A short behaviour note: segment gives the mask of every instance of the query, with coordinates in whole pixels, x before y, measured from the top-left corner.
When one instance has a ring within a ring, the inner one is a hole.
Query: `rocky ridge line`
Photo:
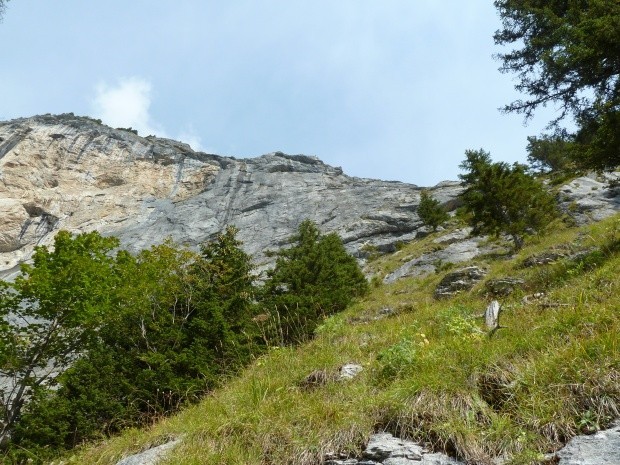
[[[230,224],[238,226],[245,249],[260,263],[267,261],[264,251],[281,247],[303,219],[315,221],[326,232],[337,232],[343,239],[349,251],[361,258],[368,249],[386,251],[395,250],[397,242],[413,239],[421,223],[415,211],[419,200],[420,188],[412,184],[356,178],[345,175],[340,168],[330,166],[311,156],[274,153],[251,159],[237,159],[193,151],[187,144],[151,136],[144,138],[129,131],[109,128],[92,119],[66,114],[56,116],[48,115],[25,118],[0,123],[0,214],[4,220],[0,226],[0,272],[7,272],[29,257],[35,244],[51,244],[54,234],[60,229],[79,232],[95,230],[119,237],[124,247],[135,251],[163,241],[167,236],[192,247],[212,238]],[[461,189],[457,182],[445,182],[433,188],[433,195],[443,202],[452,202]]]
[[[349,252],[361,260],[375,252],[396,252],[399,243],[408,242],[427,232],[417,214],[421,188],[411,184],[351,177],[311,156],[274,153],[255,158],[241,159],[197,152],[184,143],[152,136],[142,137],[128,130],[110,128],[90,118],[65,114],[36,116],[0,123],[0,278],[16,274],[19,263],[29,259],[35,245],[50,245],[57,230],[66,229],[75,233],[95,230],[120,237],[122,246],[134,252],[164,241],[166,237],[193,248],[213,238],[228,225],[237,226],[246,251],[253,256],[260,269],[271,263],[266,251],[281,248],[304,218],[312,220],[325,232],[335,232],[341,236]],[[445,265],[459,263],[495,250],[481,238],[469,237],[470,229],[466,228],[436,239],[438,250],[419,257],[402,259],[404,265],[383,279],[387,283],[406,277],[430,273]],[[608,188],[606,180],[593,175],[575,179],[560,189],[561,208],[579,223],[602,219],[620,210],[620,188]],[[458,182],[445,181],[430,189],[433,196],[454,211],[462,188]]]

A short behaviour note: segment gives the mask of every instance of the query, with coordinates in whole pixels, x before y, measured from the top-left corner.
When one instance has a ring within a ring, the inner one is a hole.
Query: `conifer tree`
[[[467,150],[466,159],[461,163],[460,168],[468,171],[458,176],[463,180],[465,189],[461,196],[466,211],[471,214],[470,223],[476,233],[499,235],[505,233],[511,237],[517,250],[523,246],[525,234],[534,231],[542,231],[557,214],[557,210],[554,199],[536,179],[527,173],[527,166],[516,163],[512,165],[502,162],[492,163],[489,153],[482,150]]]
[[[334,233],[322,235],[315,224],[307,220],[300,224],[297,232],[291,239],[292,246],[278,252],[275,268],[270,272],[264,287],[263,304],[267,311],[277,311],[282,324],[282,333],[286,342],[299,342],[310,336],[323,317],[344,310],[354,298],[367,292],[368,284],[355,259],[347,253],[340,238]]]
[[[579,162],[583,167],[598,169],[613,169],[620,164],[620,46],[620,2],[613,0],[568,1],[564,0],[495,0],[494,4],[499,12],[503,28],[495,33],[495,43],[502,45],[513,45],[514,49],[499,55],[502,62],[501,72],[515,73],[517,80],[516,89],[527,94],[527,98],[518,100],[506,106],[504,111],[522,113],[529,119],[538,107],[553,104],[559,109],[558,117],[550,124],[555,127],[564,116],[574,116],[578,126],[575,140]]]
[[[444,223],[449,219],[449,215],[438,200],[434,199],[427,190],[423,190],[420,197],[420,201],[417,212],[424,225],[432,227],[433,231],[436,231],[438,227]]]

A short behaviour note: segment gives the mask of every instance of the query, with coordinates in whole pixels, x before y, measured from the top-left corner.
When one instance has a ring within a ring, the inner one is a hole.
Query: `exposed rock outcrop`
[[[400,243],[409,241],[426,233],[416,212],[421,189],[411,184],[355,178],[345,175],[340,168],[330,166],[311,156],[274,153],[251,159],[238,159],[192,151],[188,144],[156,137],[141,137],[131,131],[110,128],[93,119],[65,114],[37,116],[0,123],[0,279],[15,272],[20,262],[27,260],[36,244],[51,244],[55,233],[61,229],[77,232],[97,230],[105,234],[118,236],[125,248],[135,251],[163,241],[168,236],[191,248],[211,239],[231,223],[240,229],[239,238],[258,264],[264,266],[270,261],[264,252],[281,247],[304,219],[311,219],[325,232],[336,232],[342,237],[349,252],[362,259],[369,251],[394,252]],[[581,221],[602,218],[620,210],[620,189],[609,189],[603,181],[592,176],[577,179],[561,188],[563,208]],[[407,262],[398,270],[385,278],[385,282],[432,272],[446,264],[458,263],[489,252],[489,247],[463,229],[438,242],[438,250]],[[462,188],[458,182],[445,181],[432,188],[432,196],[451,209],[455,208]]]
[[[483,279],[487,272],[485,269],[477,266],[469,266],[449,273],[444,276],[437,286],[434,296],[439,299],[453,296],[460,292],[469,290],[477,283]]]
[[[116,465],[154,465],[158,463],[175,447],[180,443],[180,439],[175,439],[155,447],[153,447],[143,452],[125,458],[119,461]]]
[[[620,464],[620,420],[607,429],[600,431],[593,435],[578,436],[570,440],[568,444],[556,454],[559,459],[559,465],[616,465]]]
[[[475,236],[470,236],[472,229],[468,227],[457,230],[451,233],[437,238],[433,242],[437,244],[437,249],[408,260],[396,270],[384,277],[384,283],[390,283],[402,278],[420,276],[435,272],[443,267],[468,261],[480,255],[498,252],[497,247],[488,244],[485,237]]]
[[[573,217],[578,224],[584,224],[593,221],[598,221],[612,215],[620,210],[620,187],[610,187],[610,181],[620,182],[620,172],[603,175],[592,174],[575,179],[560,188],[561,207],[567,213]]]
[[[274,153],[256,158],[240,160],[193,151],[187,144],[149,136],[144,138],[128,131],[109,128],[92,119],[66,114],[57,116],[39,116],[0,123],[0,234],[0,272],[6,272],[28,257],[36,244],[50,244],[56,231],[66,229],[75,232],[95,230],[120,237],[124,247],[134,251],[162,241],[168,236],[186,245],[195,246],[213,237],[227,225],[234,224],[240,229],[239,237],[259,264],[266,260],[264,252],[281,246],[305,218],[315,221],[325,231],[339,233],[351,253],[362,256],[364,245],[384,251],[395,250],[396,243],[413,239],[421,224],[415,211],[421,190],[414,185],[348,177],[340,169],[325,164],[315,157]],[[452,202],[461,189],[457,182],[446,182],[435,188],[432,194],[442,202]]]
[[[409,464],[414,465],[461,465],[463,464],[441,453],[432,453],[423,448],[420,444],[410,441],[397,438],[388,433],[378,433],[372,435],[363,453],[361,458],[339,458],[333,454],[325,459],[326,465],[405,465]]]

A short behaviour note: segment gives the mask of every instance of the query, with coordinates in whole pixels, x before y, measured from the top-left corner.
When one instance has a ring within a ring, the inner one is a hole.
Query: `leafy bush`
[[[59,375],[79,354],[92,346],[105,319],[114,308],[112,296],[114,290],[120,283],[114,272],[122,254],[115,258],[111,252],[118,244],[118,240],[101,236],[95,232],[81,234],[73,237],[65,230],[56,235],[52,252],[46,247],[37,247],[33,256],[33,264],[24,264],[21,268],[22,274],[12,283],[0,283],[0,377],[13,380],[14,389],[0,389],[0,445],[7,442],[16,423],[20,420],[23,408],[31,394],[40,392],[55,384]]]

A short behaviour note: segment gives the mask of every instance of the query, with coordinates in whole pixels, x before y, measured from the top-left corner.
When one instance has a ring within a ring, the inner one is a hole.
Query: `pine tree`
[[[438,227],[444,223],[449,219],[449,215],[442,206],[439,201],[433,198],[427,190],[422,190],[420,198],[420,203],[417,212],[424,225],[432,227],[433,231],[436,231]]]
[[[292,246],[278,252],[275,268],[269,274],[263,290],[263,305],[267,311],[277,311],[282,325],[282,334],[286,342],[292,343],[302,341],[310,336],[316,327],[324,317],[343,310],[350,304],[355,297],[365,294],[368,289],[368,284],[355,259],[347,253],[340,238],[335,234],[322,235],[315,224],[307,220],[300,224],[297,232],[291,239]]]
[[[489,152],[468,150],[466,154],[466,160],[461,163],[460,168],[468,171],[460,176],[466,189],[461,195],[466,211],[471,214],[470,222],[475,232],[498,235],[504,233],[511,237],[517,250],[523,246],[525,235],[531,231],[542,231],[557,214],[557,210],[554,199],[536,179],[527,173],[527,166],[516,163],[512,165],[502,162],[492,164]]]

